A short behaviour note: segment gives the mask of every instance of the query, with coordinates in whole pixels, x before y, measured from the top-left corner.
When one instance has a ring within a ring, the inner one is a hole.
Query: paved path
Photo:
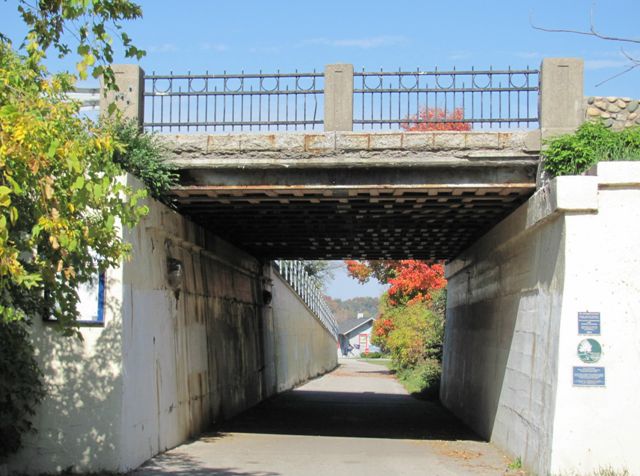
[[[135,476],[171,474],[195,476],[207,475],[254,476],[299,475],[327,476],[382,475],[504,475],[507,461],[494,446],[483,442],[437,403],[417,400],[411,397],[384,367],[354,360],[344,360],[336,371],[265,402],[224,424],[218,431],[156,457],[134,473]]]

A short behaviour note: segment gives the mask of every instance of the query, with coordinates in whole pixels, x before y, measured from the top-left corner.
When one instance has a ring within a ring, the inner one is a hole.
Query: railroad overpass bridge
[[[115,100],[127,116],[136,117],[146,129],[159,132],[170,150],[170,161],[180,169],[180,184],[174,191],[180,211],[204,227],[254,255],[268,259],[409,258],[451,260],[532,195],[538,182],[541,138],[573,129],[582,119],[582,64],[578,60],[548,59],[540,69],[445,71],[354,72],[352,65],[328,65],[323,73],[183,75],[144,75],[139,68],[124,68],[118,73],[123,92],[106,96],[106,101]]]
[[[322,72],[280,74],[145,75],[139,67],[118,67],[115,74],[120,90],[105,97],[148,130],[158,131],[180,173],[180,185],[173,190],[180,214],[150,200],[151,214],[135,229],[122,236],[133,245],[133,259],[108,277],[106,324],[84,331],[87,349],[58,350],[55,337],[38,327],[34,332],[61,357],[48,361],[52,374],[69,375],[96,376],[110,398],[87,400],[70,410],[63,407],[75,399],[83,379],[58,382],[59,394],[41,418],[46,428],[71,428],[55,441],[43,439],[34,447],[61,468],[76,464],[69,448],[92,457],[75,469],[123,471],[280,391],[281,392],[336,365],[335,332],[330,316],[322,316],[324,300],[305,286],[301,265],[286,261],[273,266],[273,259],[411,258],[447,260],[448,294],[441,401],[482,437],[495,443],[536,473],[589,472],[608,465],[640,471],[634,438],[639,410],[628,397],[640,391],[632,376],[640,364],[635,348],[639,320],[633,316],[639,296],[637,236],[640,231],[640,169],[629,164],[602,164],[588,176],[546,179],[540,169],[540,145],[549,136],[573,130],[601,103],[638,105],[623,98],[599,98],[591,108],[583,96],[581,59],[547,59],[540,69],[445,71],[354,72],[351,65],[330,65]],[[585,314],[602,323],[603,365],[584,365],[575,357],[577,317]],[[85,437],[96,434],[107,443],[100,452]],[[108,382],[102,369],[112,369],[113,379]],[[27,453],[23,461],[45,461]],[[619,121],[626,124],[632,116],[624,112]],[[82,372],[68,363],[82,362]]]
[[[257,256],[282,259],[342,259],[346,258],[393,259],[452,259],[521,204],[535,191],[539,152],[538,131],[528,132],[341,132],[233,133],[222,135],[165,135],[172,154],[172,161],[181,171],[180,185],[174,191],[180,210],[201,225]]]

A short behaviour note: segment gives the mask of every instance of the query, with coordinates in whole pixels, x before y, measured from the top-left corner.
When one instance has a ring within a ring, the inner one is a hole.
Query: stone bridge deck
[[[539,130],[499,132],[400,132],[366,133],[348,132],[199,134],[163,135],[171,154],[171,160],[181,171],[181,185],[174,190],[181,211],[225,238],[259,256],[274,258],[338,259],[347,257],[362,258],[397,258],[404,257],[448,259],[453,257],[521,203],[534,192],[539,158]]]

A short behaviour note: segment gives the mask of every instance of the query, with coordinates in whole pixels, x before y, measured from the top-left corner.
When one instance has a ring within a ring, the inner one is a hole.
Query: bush
[[[382,353],[380,352],[365,352],[361,354],[360,357],[364,358],[373,359],[378,359],[382,357]]]
[[[414,366],[400,369],[396,371],[398,378],[403,384],[409,393],[420,398],[431,399],[438,399],[441,371],[441,366],[439,361],[435,359],[427,359],[418,363]]]
[[[420,362],[429,359],[439,359],[441,354],[444,326],[442,317],[432,311],[426,303],[419,302],[409,305],[389,308],[384,311],[383,317],[391,319],[395,327],[389,332],[386,342],[386,348],[390,351],[391,357],[398,368],[404,368],[416,366]]]
[[[560,136],[547,141],[547,149],[543,151],[544,167],[552,176],[581,174],[600,161],[633,160],[640,160],[640,127],[629,128],[621,131],[614,131],[606,127],[601,123],[592,123],[588,122],[581,125],[574,134]]]
[[[144,184],[153,198],[169,206],[174,206],[173,201],[167,194],[173,186],[177,184],[178,176],[173,166],[165,161],[165,148],[156,135],[141,131],[136,121],[130,120],[115,120],[104,125],[111,131],[114,138],[120,145],[114,152],[113,160],[125,170],[139,178]]]
[[[33,356],[33,348],[30,342],[25,323],[20,321],[6,322],[0,321],[0,386],[0,460],[18,450],[22,445],[22,434],[34,430],[29,418],[35,414],[35,408],[44,396],[44,387],[42,381],[42,375]]]

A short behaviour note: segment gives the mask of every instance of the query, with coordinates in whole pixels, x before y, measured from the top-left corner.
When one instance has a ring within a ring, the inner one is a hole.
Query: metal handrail
[[[274,268],[278,273],[291,287],[299,296],[307,306],[310,311],[318,318],[321,323],[337,341],[338,335],[338,329],[336,320],[326,301],[322,292],[322,287],[318,279],[311,275],[305,270],[303,262],[299,261],[283,260],[277,260],[273,262]]]

